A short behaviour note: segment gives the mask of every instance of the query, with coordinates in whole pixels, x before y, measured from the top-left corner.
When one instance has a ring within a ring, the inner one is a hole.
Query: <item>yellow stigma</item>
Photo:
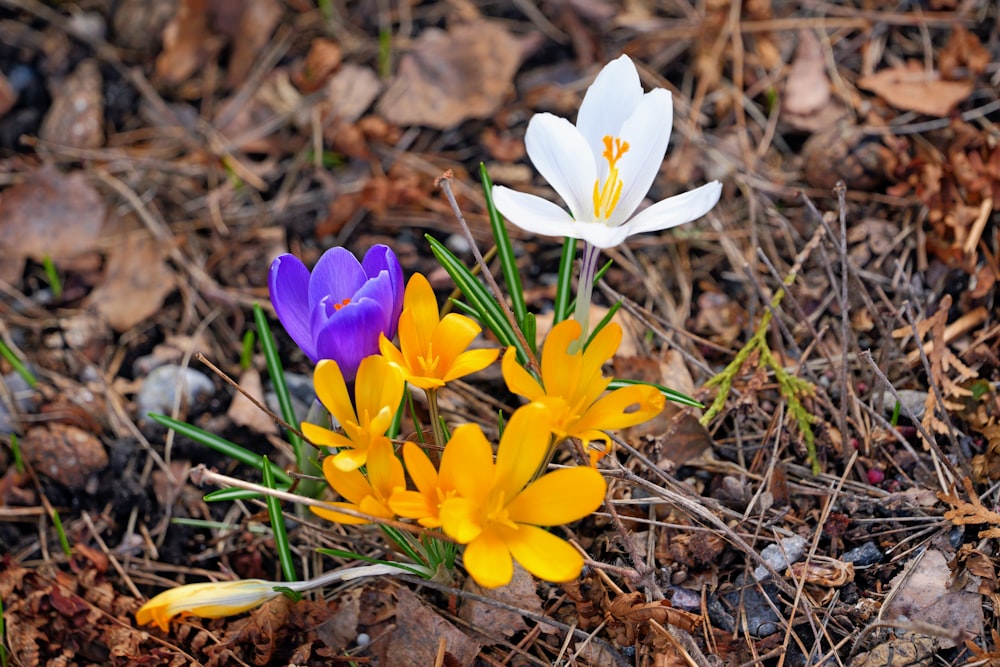
[[[602,186],[600,179],[595,180],[593,193],[594,213],[597,219],[606,221],[611,215],[618,203],[622,192],[623,185],[618,172],[617,163],[630,147],[628,143],[619,138],[608,135],[603,138],[605,149],[601,156],[608,162],[609,171]]]

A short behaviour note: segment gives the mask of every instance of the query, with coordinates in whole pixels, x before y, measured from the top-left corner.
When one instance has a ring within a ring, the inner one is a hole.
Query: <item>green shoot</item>
[[[894,407],[892,415],[890,420],[890,424],[895,428],[898,424],[899,417],[901,412],[901,404],[899,401],[895,401]]]
[[[170,524],[177,525],[187,526],[209,530],[226,531],[231,531],[235,529],[234,525],[230,523],[183,517],[175,517],[170,520]],[[249,526],[239,528],[255,534],[264,534],[268,533],[267,529],[260,525],[250,524]]]
[[[47,253],[43,258],[43,265],[52,293],[56,300],[61,299],[63,292],[63,286],[59,274],[51,257]]]
[[[255,336],[253,330],[248,330],[244,335],[242,341],[242,347],[240,361],[240,368],[244,371],[251,367],[252,362],[253,350],[255,342]]]
[[[37,380],[24,363],[16,356],[11,348],[7,346],[5,342],[0,339],[0,354],[28,384],[32,388],[37,387]]]
[[[392,74],[392,32],[386,28],[379,31],[378,46],[378,54],[377,59],[380,78],[386,80],[390,78]]]
[[[72,557],[72,550],[57,510],[53,509],[52,512],[52,518],[60,543],[62,549],[67,558]]]
[[[14,459],[16,469],[18,473],[24,473],[25,469],[22,455],[19,444],[18,438],[16,434],[10,434],[10,446]]]
[[[5,640],[5,634],[4,611],[2,597],[0,595],[0,667],[8,667],[9,661]]]

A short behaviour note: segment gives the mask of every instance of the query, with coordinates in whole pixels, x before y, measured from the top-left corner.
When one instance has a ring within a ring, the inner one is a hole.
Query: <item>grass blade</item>
[[[250,466],[263,472],[265,465],[271,468],[274,476],[284,485],[290,485],[292,481],[288,474],[281,468],[269,462],[265,458],[230,441],[192,425],[158,413],[149,413],[148,416],[157,423],[174,430],[181,435],[207,446],[216,451],[235,460]]]
[[[277,554],[281,568],[283,577],[286,582],[298,581],[295,569],[280,500],[274,496],[268,495],[265,499],[273,534]],[[273,490],[277,489],[272,468],[266,455],[263,459],[265,464],[262,469],[264,485]]]
[[[491,226],[507,288],[512,310],[516,320],[523,330],[527,314],[527,308],[516,260],[504,220],[495,207],[492,198],[492,190],[493,184],[486,169],[485,165],[480,163],[480,171],[487,209]]]
[[[554,305],[554,315],[553,324],[557,324],[568,318],[571,311],[573,266],[576,252],[576,239],[566,238],[564,241],[558,273],[557,290]]]
[[[655,383],[623,379],[616,378],[609,383],[608,389],[611,390],[632,385],[647,385],[657,389],[670,401],[690,407],[701,408],[705,407],[701,402],[680,392]]]

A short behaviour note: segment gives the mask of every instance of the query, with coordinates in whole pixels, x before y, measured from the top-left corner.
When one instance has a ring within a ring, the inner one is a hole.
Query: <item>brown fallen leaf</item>
[[[379,664],[390,664],[400,667],[421,667],[434,664],[440,643],[444,643],[447,654],[445,664],[465,667],[473,663],[480,650],[480,645],[423,603],[417,595],[404,587],[396,590],[398,602],[395,611],[395,628],[384,642],[374,642],[373,650],[382,651]]]
[[[227,83],[231,89],[238,89],[244,83],[257,57],[267,44],[282,15],[282,6],[275,0],[245,0],[242,4],[238,31],[232,41],[232,53],[229,63]]]
[[[401,58],[396,76],[378,104],[377,111],[389,121],[401,125],[422,125],[438,129],[446,129],[469,119],[487,118],[498,111],[512,85],[513,78],[524,57],[529,42],[514,37],[498,21],[476,20],[446,30],[426,29],[415,42],[412,51]]]
[[[785,83],[784,100],[784,110],[794,115],[807,116],[818,112],[829,104],[831,96],[829,78],[826,73],[825,61],[820,43],[812,30],[800,30],[798,46]]]
[[[463,602],[459,612],[459,617],[468,622],[471,627],[479,629],[487,638],[493,638],[498,634],[508,638],[521,631],[528,629],[522,615],[486,602],[470,599]],[[515,565],[514,577],[509,585],[495,589],[485,589],[479,586],[469,577],[464,587],[468,591],[482,597],[491,598],[515,607],[539,614],[544,614],[541,600],[537,594],[535,580],[520,565]]]
[[[19,281],[26,258],[42,261],[48,255],[58,264],[60,259],[73,257],[95,250],[106,215],[106,207],[99,193],[92,187],[82,172],[63,173],[51,165],[45,165],[25,175],[23,181],[6,189],[0,201],[0,277],[12,283]]]
[[[940,628],[952,634],[938,638],[941,648],[953,648],[968,637],[974,637],[982,630],[984,621],[982,598],[978,593],[964,590],[951,590],[950,582],[951,574],[946,557],[938,549],[928,549],[914,566],[905,569],[891,581],[893,594],[883,612],[883,619],[889,622],[915,620]]]
[[[943,81],[937,72],[927,72],[918,64],[914,63],[908,66],[902,65],[881,70],[871,75],[863,77],[857,81],[857,85],[876,94],[891,106],[901,110],[914,111],[932,116],[941,117],[947,116],[956,105],[967,98],[975,88],[971,81]]]
[[[277,426],[273,420],[268,414],[241,392],[237,392],[227,411],[227,416],[233,423],[261,434],[277,434]],[[239,385],[245,392],[262,404],[264,403],[264,393],[260,374],[255,368],[251,367],[242,373],[239,379]]]
[[[155,66],[156,78],[167,84],[174,85],[182,83],[204,65],[210,52],[214,49],[214,45],[209,49],[209,44],[215,40],[208,27],[207,0],[180,0],[175,15],[163,30],[163,49],[156,59]]]
[[[107,259],[107,278],[88,296],[87,303],[105,316],[116,332],[124,332],[154,314],[162,305],[164,298],[176,287],[176,276],[166,262],[167,249],[143,229],[126,233],[124,240],[111,251]]]

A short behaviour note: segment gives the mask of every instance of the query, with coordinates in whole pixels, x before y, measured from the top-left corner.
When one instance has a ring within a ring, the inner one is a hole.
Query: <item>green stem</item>
[[[596,272],[600,249],[586,242],[583,249],[574,317],[579,323],[581,327],[581,336],[575,345],[570,349],[570,353],[574,353],[585,346],[589,336],[590,308],[593,290],[594,277]]]
[[[440,447],[444,447],[447,441],[439,411],[437,398],[438,388],[427,388],[425,392],[428,402],[432,432],[435,443]]]

